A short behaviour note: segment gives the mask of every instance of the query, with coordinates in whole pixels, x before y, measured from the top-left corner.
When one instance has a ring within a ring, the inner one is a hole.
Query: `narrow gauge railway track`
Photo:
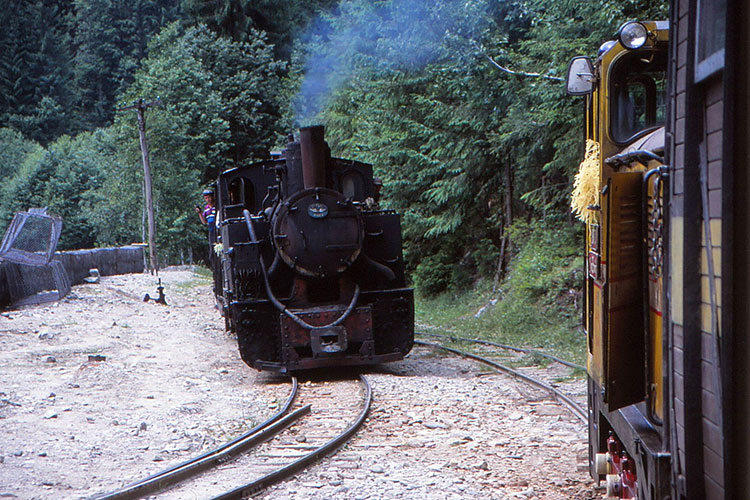
[[[489,341],[480,339],[463,337],[451,335],[447,335],[423,332],[414,332],[417,335],[445,340],[449,340],[453,342],[458,341],[472,343],[499,348],[516,352],[527,354],[537,355],[558,363],[578,370],[585,371],[585,367],[557,357],[536,349],[524,348]]]
[[[450,347],[442,344],[417,340],[415,340],[414,344],[435,349],[440,349],[457,355],[463,357],[474,360],[510,375],[529,384],[547,391],[551,396],[555,400],[567,407],[571,413],[585,424],[588,422],[586,410],[570,397],[552,385],[522,372],[482,356]],[[512,348],[520,352],[526,351],[519,348]],[[506,348],[511,346],[498,345],[499,347]],[[463,340],[474,341],[471,339],[461,339]],[[486,341],[481,341],[477,343],[483,343]],[[540,354],[544,354],[537,351],[535,351]],[[451,338],[446,336],[447,339]]]
[[[369,413],[372,396],[369,382],[360,374],[361,390],[353,390],[354,380],[340,380],[322,383],[306,382],[303,398],[298,398],[297,380],[292,378],[292,390],[283,408],[269,419],[243,435],[213,450],[135,482],[116,491],[97,497],[93,500],[119,500],[140,498],[160,492],[156,499],[211,498],[215,500],[229,500],[246,498],[278,482],[290,477],[339,448],[360,428]],[[313,403],[304,405],[297,403],[297,410],[290,412],[297,398]],[[312,413],[308,419],[300,418]],[[251,448],[255,453],[247,454]]]

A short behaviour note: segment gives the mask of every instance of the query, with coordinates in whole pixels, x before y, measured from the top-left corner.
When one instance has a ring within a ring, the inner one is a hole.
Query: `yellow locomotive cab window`
[[[611,71],[610,86],[611,133],[613,140],[621,144],[629,142],[642,133],[663,125],[666,118],[666,55],[665,51],[651,52],[634,51],[626,54],[618,60]]]

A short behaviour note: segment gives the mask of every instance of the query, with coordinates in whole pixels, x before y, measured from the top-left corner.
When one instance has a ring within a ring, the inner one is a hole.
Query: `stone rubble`
[[[254,371],[241,362],[234,337],[223,331],[223,320],[215,310],[208,279],[198,279],[189,268],[161,270],[168,306],[142,302],[141,297],[156,286],[157,278],[148,274],[102,277],[99,283],[76,286],[63,301],[0,313],[0,420],[4,432],[0,445],[0,497],[27,499],[90,498],[178,463],[243,433],[275,412],[288,395],[289,385],[282,376]],[[601,499],[586,471],[586,427],[542,393],[503,375],[489,373],[476,364],[419,347],[403,361],[364,370],[373,387],[374,406],[364,427],[341,450],[292,479],[274,486],[255,498],[329,499]],[[585,383],[581,378],[558,384],[581,401],[585,401]],[[296,442],[305,443],[305,435],[297,435]]]

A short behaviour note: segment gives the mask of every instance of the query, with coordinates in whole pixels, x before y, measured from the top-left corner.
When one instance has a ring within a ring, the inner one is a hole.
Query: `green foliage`
[[[199,252],[205,248],[205,229],[201,227],[193,210],[203,186],[214,181],[220,171],[256,157],[264,157],[279,132],[279,78],[283,65],[273,59],[273,53],[260,32],[253,32],[254,38],[239,43],[223,39],[203,26],[186,29],[174,22],[151,40],[148,53],[135,77],[135,81],[121,97],[124,102],[160,97],[163,105],[146,109],[147,137],[149,144],[158,249],[163,262],[177,262],[189,247]],[[119,244],[142,239],[143,201],[142,185],[143,179],[136,112],[130,111],[118,115],[112,131],[118,146],[115,165],[108,171],[101,188],[89,196],[88,209],[98,222],[100,243]],[[119,222],[109,229],[106,222],[112,216]],[[93,214],[97,209],[102,215]]]
[[[75,29],[74,85],[77,91],[74,103],[75,109],[80,121],[79,129],[89,130],[95,127],[110,124],[114,117],[117,96],[133,81],[135,71],[146,54],[147,43],[165,24],[177,18],[179,0],[76,0]]]
[[[577,285],[583,275],[583,261],[574,237],[565,229],[550,223],[516,223],[510,232],[517,243],[517,255],[506,278],[500,285],[500,289],[494,293],[486,280],[466,292],[445,293],[432,297],[418,295],[416,312],[418,323],[467,337],[478,337],[514,345],[538,348],[579,363],[585,362],[584,336],[580,334],[579,326],[582,303]]]
[[[93,247],[95,240],[95,228],[93,222],[84,212],[84,200],[90,191],[97,188],[101,182],[103,168],[108,162],[111,152],[107,154],[107,138],[105,132],[100,131],[93,133],[80,134],[73,139],[65,135],[44,149],[39,146],[28,148],[20,161],[16,160],[19,167],[3,186],[0,195],[2,202],[0,220],[9,221],[15,212],[35,207],[47,207],[49,212],[62,217],[64,221],[61,238],[57,248],[64,249]]]
[[[275,60],[263,33],[252,30],[241,43],[223,39],[202,25],[187,29],[174,22],[150,40],[147,55],[133,76],[134,80],[120,96],[120,101],[128,104],[140,98],[148,100],[160,97],[164,106],[148,108],[145,114],[152,172],[157,244],[163,264],[179,261],[191,248],[200,252],[205,248],[205,232],[193,210],[203,186],[214,181],[219,171],[265,155],[280,133],[280,81],[284,64]],[[64,219],[60,248],[126,244],[143,239],[143,175],[136,112],[129,111],[117,114],[113,127],[71,137],[63,136],[43,148],[10,129],[0,129],[0,159],[5,159],[6,181],[0,191],[2,220],[9,220],[13,212],[35,206],[45,206]],[[91,1],[79,3],[78,15],[98,13],[104,17],[121,13],[111,1]],[[128,71],[122,70],[120,76],[106,83],[107,88],[126,83]],[[95,102],[109,113],[114,109],[105,96]],[[117,56],[107,62],[120,65],[123,61]],[[106,45],[97,46],[92,38],[92,47],[107,51]],[[93,69],[92,78],[103,76]],[[85,65],[76,65],[77,70],[83,71]],[[140,2],[145,9],[150,2]]]
[[[520,242],[506,285],[509,294],[515,294],[526,299],[543,299],[550,304],[574,288],[581,277],[570,273],[570,259],[580,259],[580,248],[573,233],[562,225],[554,225],[552,219],[544,223],[538,222],[517,222],[508,230],[511,240]],[[575,264],[581,266],[580,261]]]
[[[0,12],[0,19],[3,29],[0,33],[0,52],[4,55],[0,60],[0,126],[11,126],[33,139],[45,143],[65,131],[65,121],[71,116],[65,108],[71,102],[72,77],[68,63],[73,50],[69,33],[72,1],[38,1],[12,0],[3,4],[3,8]]]
[[[7,179],[14,175],[27,156],[33,153],[40,154],[43,148],[37,143],[31,140],[27,140],[20,132],[10,128],[0,128],[0,178]]]
[[[0,50],[4,54],[0,61],[0,126],[10,126],[45,145],[64,134],[72,134],[111,123],[114,113],[115,96],[132,81],[134,72],[145,53],[147,39],[167,22],[176,19],[179,13],[177,0],[9,0],[0,13],[0,22],[4,28],[0,34]]]
[[[293,41],[304,29],[312,17],[319,11],[328,10],[337,4],[338,0],[198,0],[182,0],[182,6],[187,15],[197,24],[205,24],[213,31],[232,40],[241,41],[251,38],[253,30],[259,30],[268,34],[269,42],[274,48],[277,57],[284,60],[289,58]]]
[[[142,238],[143,208],[141,159],[134,111],[115,115],[116,104],[160,97],[165,106],[146,111],[159,244],[167,260],[174,260],[182,249],[204,247],[204,232],[191,208],[202,186],[212,182],[220,170],[263,157],[293,123],[325,122],[334,154],[372,162],[385,185],[385,204],[403,213],[406,258],[416,284],[427,294],[470,284],[494,274],[507,235],[517,262],[527,262],[521,248],[529,234],[518,224],[509,232],[511,206],[514,221],[538,220],[547,227],[556,227],[558,242],[577,235],[566,216],[571,180],[582,148],[578,102],[565,96],[560,79],[572,54],[594,55],[601,42],[612,37],[621,22],[635,18],[665,18],[667,3],[625,0],[611,2],[519,0],[502,1],[416,0],[280,0],[13,0],[0,14],[4,29],[0,36],[0,128],[0,140],[2,221],[16,209],[47,205],[66,217],[63,246],[119,244]],[[513,283],[536,300],[543,283]],[[552,279],[539,259],[532,265],[541,280]],[[92,134],[74,134],[106,125]]]
[[[316,121],[325,122],[333,152],[374,163],[384,181],[386,203],[403,213],[406,258],[416,284],[427,294],[473,282],[465,276],[491,276],[495,271],[509,217],[504,208],[509,204],[517,221],[541,220],[559,225],[561,234],[575,235],[571,219],[566,217],[571,183],[583,145],[579,102],[564,95],[562,77],[572,55],[595,53],[601,42],[612,37],[620,23],[631,18],[666,17],[666,5],[632,1],[601,3],[487,0],[467,3],[450,0],[426,2],[394,0],[374,3],[363,0],[343,0],[337,11],[321,19],[319,30],[308,37],[293,56],[295,72],[290,76],[299,93],[292,100],[292,120],[302,124]],[[510,245],[519,245],[523,237],[517,231],[510,234]],[[511,168],[510,180],[502,175],[504,168]]]

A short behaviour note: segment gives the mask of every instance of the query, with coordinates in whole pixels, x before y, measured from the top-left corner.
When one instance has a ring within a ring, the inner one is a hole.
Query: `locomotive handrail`
[[[630,163],[634,159],[639,161],[643,158],[657,161],[663,165],[665,162],[664,158],[656,154],[652,151],[646,150],[637,150],[615,155],[606,159],[605,163],[614,167],[621,165]]]
[[[328,328],[339,325],[350,315],[357,303],[360,293],[360,288],[358,284],[355,285],[355,290],[352,298],[347,308],[340,317],[335,320],[330,324],[318,326],[309,324],[287,309],[276,297],[271,288],[268,277],[268,273],[263,258],[259,251],[259,258],[261,271],[267,295],[274,306],[281,312],[285,314],[301,327],[310,330],[322,328]],[[252,221],[250,212],[246,209],[243,213],[251,239],[253,243],[258,243],[258,241]]]
[[[655,211],[660,204],[660,200],[661,180],[668,175],[668,168],[665,164],[645,172],[642,182],[641,209],[641,230],[643,247],[641,253],[641,264],[644,274],[641,285],[642,289],[641,294],[645,298],[642,305],[644,340],[647,344],[650,334],[651,327],[649,316],[650,307],[649,292],[649,251],[648,218],[649,214],[648,205],[648,189],[650,178],[655,175],[653,198]],[[649,409],[649,415],[657,424],[661,425],[662,421],[656,414]],[[656,277],[656,270],[657,264],[655,261],[654,266],[654,276]],[[654,242],[652,247],[656,247],[656,242]],[[657,231],[655,224],[653,230]]]

